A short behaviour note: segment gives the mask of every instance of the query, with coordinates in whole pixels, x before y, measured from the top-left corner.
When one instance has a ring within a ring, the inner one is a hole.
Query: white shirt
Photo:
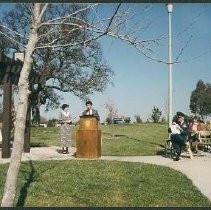
[[[177,124],[172,124],[171,126],[171,130],[172,134],[180,134],[181,133],[179,127],[179,125]]]
[[[91,109],[87,111],[86,114],[88,115],[92,115],[92,109]]]

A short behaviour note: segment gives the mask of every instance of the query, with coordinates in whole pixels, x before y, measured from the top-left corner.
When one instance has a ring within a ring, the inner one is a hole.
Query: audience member
[[[184,121],[184,117],[185,115],[181,112],[177,112],[177,125],[178,123],[177,129],[181,132],[179,133],[172,133],[171,127],[170,129],[169,127],[169,132],[171,132],[171,133],[170,137],[174,148],[176,153],[176,157],[175,159],[176,161],[180,160],[181,150],[182,152],[182,147],[186,145],[185,144],[187,137],[188,133],[188,129],[187,125]]]

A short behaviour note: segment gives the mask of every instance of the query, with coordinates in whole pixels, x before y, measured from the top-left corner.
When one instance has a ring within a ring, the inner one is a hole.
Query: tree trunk
[[[39,23],[36,22],[38,18],[40,11],[40,4],[34,4],[34,17],[32,17],[32,29],[30,34],[28,43],[26,47],[24,64],[23,65],[20,76],[18,85],[19,87],[19,97],[17,113],[16,117],[16,121],[13,147],[10,162],[9,168],[7,174],[6,180],[3,197],[1,207],[12,207],[14,204],[16,189],[17,180],[19,172],[23,148],[24,140],[25,125],[26,119],[28,102],[29,88],[29,74],[31,70],[33,61],[33,55],[36,43],[38,42],[38,38],[37,27],[36,27]]]

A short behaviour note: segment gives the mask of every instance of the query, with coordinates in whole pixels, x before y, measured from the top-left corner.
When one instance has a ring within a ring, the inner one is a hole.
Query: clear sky
[[[104,93],[96,93],[89,98],[93,101],[94,106],[99,112],[102,121],[104,121],[106,116],[106,111],[104,104],[109,102],[114,104],[118,111],[119,116],[130,116],[134,121],[134,115],[139,114],[143,120],[149,118],[154,105],[162,110],[163,116],[167,117],[168,81],[168,65],[150,60],[142,55],[134,48],[118,40],[104,37],[100,40],[106,62],[114,70],[115,75],[112,79],[114,86],[109,86]],[[182,48],[184,48],[183,52],[180,58],[183,62],[173,65],[173,114],[179,110],[190,115],[189,104],[191,91],[195,89],[196,84],[199,79],[211,83],[211,7],[211,3],[175,3],[173,8],[172,19],[172,36],[173,59],[175,60]],[[152,50],[155,52],[153,56],[163,60],[168,60],[168,14],[164,3],[155,4],[131,3],[127,6],[132,6],[138,14],[137,19],[142,23],[151,22],[150,26],[147,30],[142,32],[141,36],[145,39],[150,39],[157,38],[161,36],[163,37],[158,46]],[[78,117],[84,109],[84,104],[80,100],[69,93],[63,94],[64,99],[61,103],[68,103],[74,116]],[[57,117],[59,110],[54,110],[47,112],[42,111],[42,115],[49,119],[53,117]],[[109,11],[111,5],[105,4],[105,10]]]

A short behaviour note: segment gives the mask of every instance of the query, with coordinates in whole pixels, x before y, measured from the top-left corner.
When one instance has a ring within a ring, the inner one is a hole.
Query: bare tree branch
[[[40,15],[38,17],[38,22],[41,22],[41,18],[42,18],[49,4],[50,3],[46,3],[42,9]]]
[[[91,5],[84,8],[78,10],[66,16],[60,17],[53,19],[50,20],[39,25],[41,26],[38,27],[41,27],[45,25],[49,25],[48,24],[53,22],[56,21],[68,19],[68,18],[77,14],[84,11],[89,9],[98,5],[98,3],[94,4],[91,4]]]
[[[9,40],[20,45],[25,48],[26,48],[26,45],[23,44],[19,42],[13,38],[9,36],[1,31],[0,32],[2,35],[3,35]]]
[[[4,25],[0,24],[1,27],[6,29],[10,31],[11,32],[15,33],[17,35],[26,39],[29,39],[27,38],[21,34],[16,31],[11,29],[8,27]]]
[[[120,10],[121,3],[117,5],[117,6],[114,12],[111,17],[101,20],[107,22],[105,26],[101,21],[101,28],[98,28],[96,22],[88,23],[84,20],[80,18],[73,16],[83,11],[89,10],[91,8],[93,11],[93,7],[99,4],[92,4],[85,7],[77,10],[68,15],[52,19],[48,21],[42,23],[35,27],[50,26],[60,26],[61,24],[64,26],[69,26],[76,27],[69,30],[64,30],[70,35],[77,30],[85,29],[86,30],[96,34],[96,35],[87,39],[72,43],[59,43],[63,38],[62,34],[52,40],[50,37],[49,42],[44,38],[56,32],[60,32],[60,29],[56,27],[51,28],[48,32],[44,34],[40,34],[39,37],[40,43],[38,43],[35,49],[53,48],[54,49],[64,47],[73,47],[79,45],[85,45],[93,41],[98,39],[103,36],[106,35],[125,41],[133,46],[146,57],[158,62],[167,63],[167,62],[153,57],[144,51],[149,51],[151,54],[152,52],[151,46],[149,49],[149,44],[158,44],[158,39],[145,40],[141,40],[136,37],[132,37],[142,28],[137,28],[130,30],[123,35],[120,30],[121,25],[123,28],[125,23],[126,25],[127,18],[123,18],[124,15],[127,15],[127,12],[123,11],[124,12],[119,13],[119,8]],[[47,8],[48,4],[45,4],[39,17],[43,16],[44,13]],[[63,22],[70,17],[78,22]],[[133,16],[130,17],[133,18]],[[113,23],[113,28],[112,26]]]

